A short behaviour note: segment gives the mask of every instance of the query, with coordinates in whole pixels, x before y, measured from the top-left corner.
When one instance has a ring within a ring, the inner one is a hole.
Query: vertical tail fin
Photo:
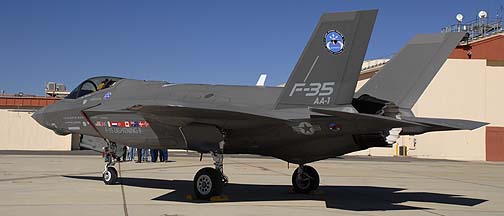
[[[261,74],[256,84],[256,86],[263,86],[265,85],[266,77],[267,79],[267,74]]]
[[[370,10],[368,11],[362,11],[338,13],[327,13],[323,15],[311,36],[290,77],[277,101],[277,109],[298,107],[319,106],[327,106],[341,104],[350,104],[354,95],[355,88],[367,48],[378,10]]]
[[[437,73],[455,47],[456,47],[465,34],[461,32],[455,33],[443,33],[423,35],[417,35],[375,75],[356,93],[356,97],[363,95],[369,95],[376,98],[392,102],[396,105],[401,108],[411,109]]]

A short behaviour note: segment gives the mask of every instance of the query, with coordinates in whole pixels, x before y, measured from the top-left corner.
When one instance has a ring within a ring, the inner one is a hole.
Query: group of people
[[[159,156],[159,162],[169,162],[168,157],[168,150],[166,149],[144,149],[129,147],[128,145],[127,149],[125,161],[134,161],[135,159],[135,153],[136,151],[137,158],[136,163],[147,162],[157,162]],[[149,159],[150,156],[150,161]]]

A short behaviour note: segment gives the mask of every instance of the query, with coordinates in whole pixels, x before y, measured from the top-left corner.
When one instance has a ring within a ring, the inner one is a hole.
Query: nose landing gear
[[[105,160],[107,163],[105,166],[104,170],[102,173],[102,178],[105,184],[108,185],[112,185],[117,183],[118,177],[118,173],[114,166],[117,162],[118,155],[116,154],[117,146],[115,143],[110,143],[107,147],[104,147]]]
[[[104,172],[103,170],[102,176],[103,180],[106,185],[112,185],[116,183],[117,183],[118,175],[118,174],[117,170],[113,167],[112,166],[108,167],[106,165]]]

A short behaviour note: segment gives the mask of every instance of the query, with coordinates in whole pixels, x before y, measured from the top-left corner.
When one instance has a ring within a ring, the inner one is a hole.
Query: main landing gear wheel
[[[320,181],[319,176],[317,172],[314,168],[309,166],[301,165],[301,166],[297,168],[294,172],[292,176],[292,184],[295,192],[300,193],[308,193],[314,190],[318,189]]]
[[[196,198],[201,199],[208,200],[213,196],[217,196],[221,194],[224,183],[222,173],[217,170],[213,168],[207,167],[199,170],[196,174],[193,181],[193,185]]]
[[[117,170],[113,167],[107,167],[105,171],[104,171],[102,176],[103,178],[104,183],[107,185],[111,185],[116,183],[117,181],[118,175]]]
[[[200,169],[196,174],[193,181],[193,188],[196,198],[199,199],[209,200],[211,197],[220,195],[224,186],[224,185],[228,183],[228,179],[223,170],[223,162],[224,158],[223,154],[224,152],[225,138],[228,133],[222,129],[220,130],[223,140],[218,143],[219,148],[211,152],[212,160],[213,158],[215,168],[210,168],[208,167]]]

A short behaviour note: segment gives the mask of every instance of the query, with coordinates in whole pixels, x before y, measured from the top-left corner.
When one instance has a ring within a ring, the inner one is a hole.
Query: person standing
[[[143,149],[142,154],[142,160],[146,162],[150,161],[149,160],[148,158],[149,154],[149,149]]]
[[[133,161],[135,157],[135,153],[136,149],[137,148],[131,147],[128,146],[128,153],[127,160],[129,161]]]
[[[123,147],[122,151],[123,149],[122,160],[123,162],[127,160],[126,159],[128,153],[127,148],[127,146],[123,146]]]
[[[151,156],[151,160],[152,162],[156,162],[157,160],[158,154],[158,150],[156,149],[150,149]]]
[[[163,151],[163,149],[159,149],[158,151],[159,155],[159,160],[160,162],[164,162],[165,161]]]
[[[137,154],[138,158],[136,162],[137,163],[141,163],[142,161],[142,149],[141,148],[137,148]]]
[[[164,149],[160,150],[159,154],[160,156],[160,162],[168,162],[168,151],[167,149]]]

